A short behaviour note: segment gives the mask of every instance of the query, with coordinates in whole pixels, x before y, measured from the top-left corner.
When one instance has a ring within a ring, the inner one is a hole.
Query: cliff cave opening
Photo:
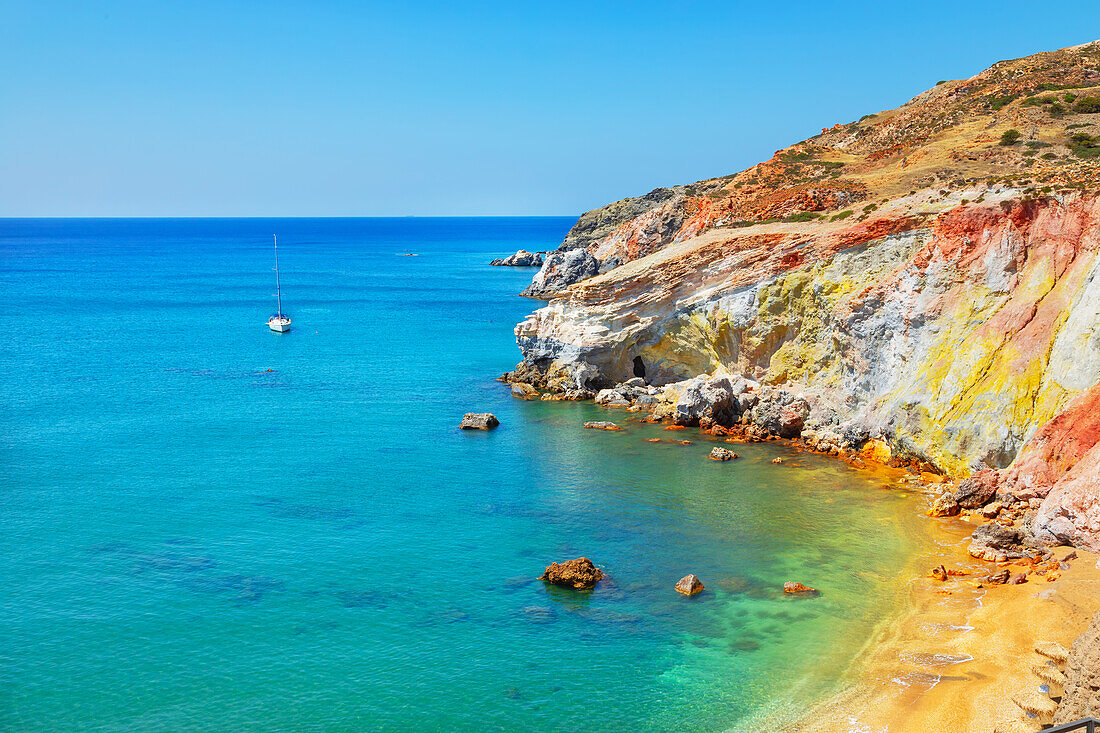
[[[645,364],[640,356],[635,356],[633,360],[633,373],[635,377],[645,378],[646,374]]]

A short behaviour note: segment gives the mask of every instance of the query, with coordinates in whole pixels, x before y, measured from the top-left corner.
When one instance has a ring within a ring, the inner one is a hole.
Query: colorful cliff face
[[[927,460],[956,477],[984,467],[1007,469],[1030,438],[1100,380],[1100,42],[995,65],[972,79],[942,83],[900,108],[827,130],[742,173],[672,190],[649,208],[584,244],[590,276],[543,278],[539,294],[551,301],[515,328],[527,373],[538,373],[550,388],[600,388],[640,375],[653,385],[724,370],[805,394],[812,407],[809,426],[843,426],[849,435],[882,438],[896,450]],[[1081,439],[1073,459],[1049,461],[1044,493],[1055,528],[1069,503],[1097,505],[1095,479],[1084,478],[1095,440]],[[1078,505],[1068,523],[1078,528],[1086,513]],[[1081,420],[1053,422],[1072,435]]]

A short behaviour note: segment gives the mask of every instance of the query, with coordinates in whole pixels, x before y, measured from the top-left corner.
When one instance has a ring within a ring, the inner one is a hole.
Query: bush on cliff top
[[[1100,113],[1100,97],[1091,96],[1079,99],[1074,106],[1074,111],[1078,113],[1084,113],[1089,114]]]
[[[1023,134],[1018,130],[1013,128],[1005,131],[1000,138],[1000,144],[1004,146],[1010,146],[1016,144]]]

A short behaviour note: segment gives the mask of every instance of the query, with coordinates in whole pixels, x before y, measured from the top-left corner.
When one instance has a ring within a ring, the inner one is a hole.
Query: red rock
[[[595,586],[603,577],[602,571],[598,568],[586,557],[582,557],[560,563],[552,562],[538,579],[557,585],[577,589],[589,589]]]
[[[784,583],[784,592],[789,594],[798,593],[815,594],[819,592],[815,588],[809,587],[799,582],[789,581]]]

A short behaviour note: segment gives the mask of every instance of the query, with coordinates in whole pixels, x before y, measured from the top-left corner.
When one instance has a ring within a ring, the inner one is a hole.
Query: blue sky
[[[941,79],[966,77],[1000,60],[1100,38],[1100,5],[1058,9],[1029,2],[911,3],[544,3],[202,2],[0,2],[0,216],[303,216],[576,214],[618,198],[742,169],[825,126],[898,105]]]

